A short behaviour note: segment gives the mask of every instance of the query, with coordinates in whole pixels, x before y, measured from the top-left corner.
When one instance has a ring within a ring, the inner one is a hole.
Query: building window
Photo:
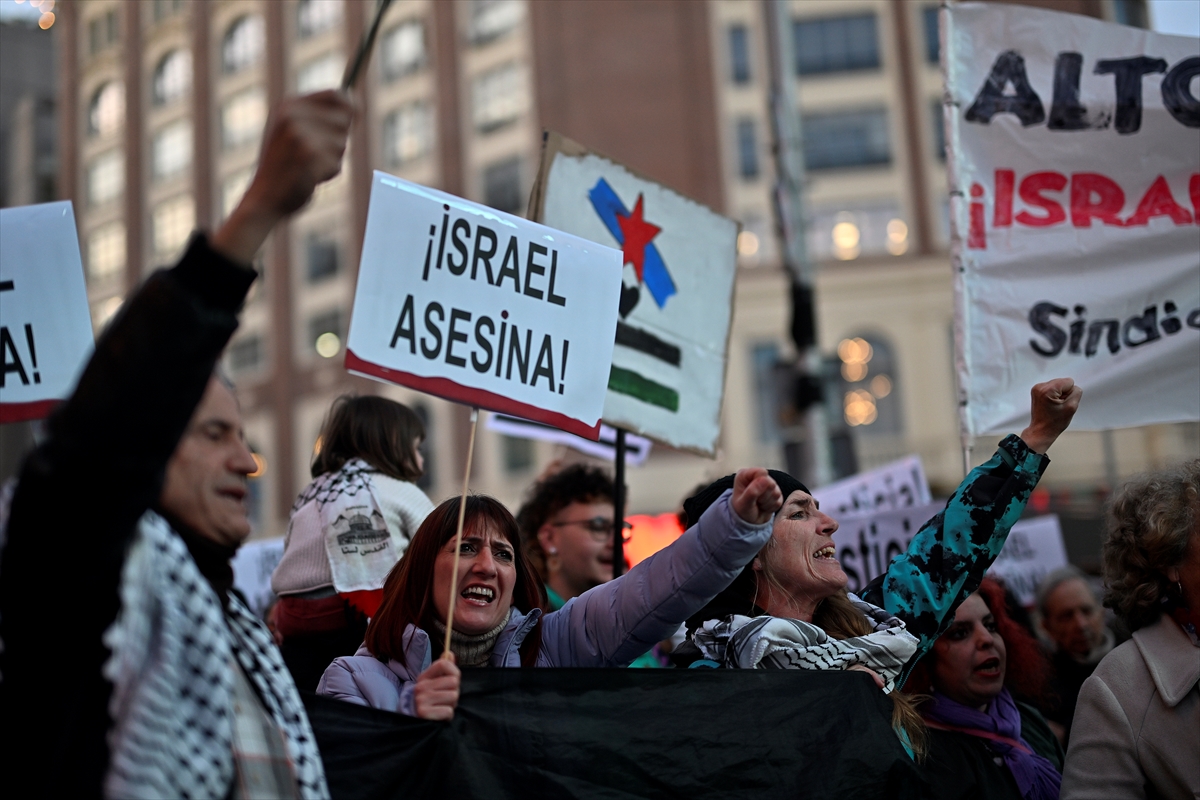
[[[939,10],[937,6],[927,6],[922,9],[922,16],[925,39],[925,54],[927,62],[935,64],[939,62],[940,48],[938,24],[938,14]]]
[[[535,445],[532,439],[501,435],[504,468],[506,473],[513,474],[526,472],[534,466],[535,460]]]
[[[184,97],[191,90],[192,76],[192,60],[189,50],[177,49],[171,51],[162,58],[155,70],[152,82],[152,99],[155,106],[162,106]]]
[[[225,103],[221,111],[222,140],[224,147],[231,148],[259,141],[265,123],[267,111],[264,94],[261,88],[256,87],[237,93]]]
[[[502,211],[521,215],[525,205],[521,189],[521,160],[515,157],[487,167],[484,172],[484,204]]]
[[[753,119],[742,119],[737,122],[736,130],[738,154],[739,172],[743,179],[751,180],[759,177],[759,167],[758,148],[755,123]]]
[[[862,255],[876,256],[885,254],[897,256],[907,253],[911,245],[909,226],[901,216],[898,206],[894,202],[876,201],[849,206],[845,205],[816,209],[811,213],[807,239],[807,245],[814,260],[853,260]]]
[[[88,266],[87,273],[90,284],[102,284],[120,275],[124,269],[126,258],[126,234],[124,224],[120,222],[112,222],[99,227],[89,235],[87,242]]]
[[[298,33],[301,38],[307,38],[331,29],[340,24],[342,20],[342,0],[300,0],[297,11]]]
[[[780,362],[779,348],[777,342],[763,342],[752,346],[751,354],[758,421],[758,437],[760,442],[773,443],[780,441],[780,422],[781,400],[777,376],[778,366]]]
[[[88,113],[88,133],[94,136],[107,136],[119,130],[123,124],[125,113],[124,83],[117,81],[109,81],[104,84],[93,94]]]
[[[945,125],[943,103],[939,100],[934,100],[931,105],[931,120],[935,152],[936,158],[941,161],[946,161],[946,156]]]
[[[89,204],[94,206],[102,204],[121,196],[124,186],[124,162],[123,153],[119,150],[111,150],[93,159],[87,171],[87,193]]]
[[[744,25],[734,25],[729,28],[729,47],[731,74],[732,81],[736,84],[748,84],[751,79],[751,70],[749,46],[749,31]]]
[[[481,74],[474,80],[472,95],[473,117],[475,127],[481,132],[492,131],[516,120],[528,107],[528,98],[525,91],[523,70],[518,63],[509,63]]]
[[[253,169],[245,169],[234,173],[222,182],[221,197],[222,218],[227,218],[232,212],[245,193],[253,176]]]
[[[888,164],[891,160],[887,113],[884,109],[806,115],[804,121],[804,155],[807,168],[811,170],[831,169]]]
[[[797,75],[809,75],[878,68],[880,61],[875,14],[865,14],[852,16],[793,21],[795,67]]]
[[[896,368],[891,347],[881,336],[852,336],[840,341],[837,348],[841,376],[844,421],[859,435],[901,434],[903,427],[898,397]]]
[[[344,338],[344,325],[342,312],[338,309],[311,317],[308,324],[308,340],[319,355],[325,358],[332,358],[340,352],[342,342]]]
[[[237,73],[258,63],[262,56],[265,43],[264,23],[260,15],[247,15],[241,17],[232,24],[225,35],[222,45],[222,69],[227,74]]]
[[[479,45],[495,40],[514,30],[522,21],[524,14],[524,3],[520,0],[470,0],[468,23],[468,38],[472,44]]]
[[[98,17],[91,20],[88,27],[90,53],[96,55],[119,41],[119,20],[117,10],[113,9]]]
[[[306,248],[307,252],[307,277],[309,282],[317,282],[337,274],[339,269],[339,250],[336,242],[324,236],[313,234],[308,237]]]
[[[156,22],[166,19],[178,13],[184,7],[184,0],[154,0],[153,11],[153,17]]]
[[[155,254],[160,257],[169,257],[175,255],[186,242],[195,225],[195,214],[193,201],[190,196],[180,196],[160,203],[154,210],[152,215],[153,231],[153,239]]]
[[[424,23],[419,20],[410,20],[393,28],[384,35],[381,48],[382,69],[385,79],[392,80],[422,69],[425,65],[427,58]]]
[[[433,118],[430,106],[424,102],[414,102],[401,107],[389,114],[384,118],[383,139],[385,160],[391,166],[401,166],[427,154],[432,146],[432,132]]]
[[[152,147],[152,161],[154,178],[160,180],[174,176],[191,166],[192,158],[192,128],[190,120],[180,120],[165,127],[154,136]]]
[[[340,85],[345,65],[343,57],[338,53],[331,53],[309,62],[299,69],[297,75],[297,93],[306,94],[332,88],[336,88]]]
[[[263,364],[263,346],[262,337],[255,335],[248,335],[232,343],[228,350],[227,361],[230,372],[236,374],[249,372],[257,369]]]

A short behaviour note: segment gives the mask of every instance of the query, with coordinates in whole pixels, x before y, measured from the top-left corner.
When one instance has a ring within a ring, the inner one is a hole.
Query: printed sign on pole
[[[1013,528],[1000,554],[988,572],[989,576],[1001,579],[1020,604],[1027,607],[1035,604],[1037,587],[1047,574],[1068,564],[1068,560],[1058,515],[1047,515],[1019,521]]]
[[[471,405],[542,422],[590,439],[598,437],[615,331],[620,283],[620,251],[377,171],[374,178],[345,361],[347,370]]]
[[[60,202],[0,210],[0,350],[4,365],[0,377],[0,424],[43,418],[69,394],[94,345],[84,276],[71,202]]]
[[[921,460],[918,456],[912,455],[871,470],[863,472],[815,489],[813,495],[824,512],[840,520],[844,517],[864,515],[886,510],[896,510],[928,504],[932,498]]]
[[[709,457],[715,456],[720,421],[736,265],[738,224],[557,134],[547,134],[541,167],[530,205],[530,217],[590,240],[621,248],[624,271],[612,364],[602,418],[609,424]]]
[[[248,542],[240,547],[231,562],[234,586],[242,593],[254,613],[261,618],[270,604],[275,598],[270,582],[271,576],[281,559],[284,549],[284,536]]]
[[[1195,87],[1200,68],[1200,39],[1159,34],[1079,16],[1001,3],[956,3],[942,6],[942,64],[947,88],[945,108],[951,200],[952,258],[956,283],[956,345],[963,430],[972,435],[1020,429],[1028,418],[1030,385],[1055,377],[1070,376],[1087,392],[1073,423],[1073,428],[1096,429],[1200,419],[1200,172],[1200,106]]]

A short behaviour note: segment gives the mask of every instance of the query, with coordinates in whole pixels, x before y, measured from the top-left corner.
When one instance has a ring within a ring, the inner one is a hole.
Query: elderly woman
[[[1103,559],[1107,592],[1105,601],[1128,626],[1134,636],[1105,657],[1080,690],[1062,782],[1062,797],[1095,800],[1110,798],[1200,798],[1200,597],[1200,459],[1174,469],[1144,476],[1124,485],[1112,502]]]
[[[460,498],[447,499],[428,516],[384,584],[382,606],[369,625],[364,643],[355,656],[335,659],[322,677],[317,693],[372,707],[429,719],[450,719],[458,702],[460,667],[623,667],[664,638],[723,589],[761,549],[770,535],[772,511],[782,502],[776,485],[762,472],[740,477],[731,494],[712,506],[691,531],[620,578],[595,587],[565,602],[561,609],[546,613],[542,584],[523,551],[516,521],[501,503],[484,495],[467,498],[455,596],[450,598]],[[451,601],[454,608],[450,647],[454,659],[440,659]]]
[[[945,629],[959,604],[975,589],[999,551],[1049,461],[1044,453],[1071,421],[1083,392],[1068,378],[1036,385],[1031,392],[1031,423],[1020,436],[1007,436],[991,460],[969,473],[944,509],[913,536],[908,551],[892,560],[885,575],[872,582],[860,598],[846,592],[847,578],[835,556],[832,537],[838,523],[822,512],[804,485],[785,473],[770,471],[786,499],[775,518],[770,542],[733,583],[688,624],[704,663],[731,668],[865,669],[874,673],[885,692],[903,683],[910,668]],[[894,694],[893,724],[905,745],[920,750],[922,727],[910,702]],[[736,482],[732,476],[717,482],[685,504],[691,522]]]
[[[935,642],[930,653],[916,666],[903,689],[907,692],[931,696],[919,709],[930,731],[925,769],[935,797],[945,800],[1051,800],[1058,797],[1063,754],[1048,723],[1029,701],[1042,701],[1047,693],[1050,665],[1035,639],[1007,615],[1004,589],[992,579],[984,579],[979,589],[959,606],[947,630]]]

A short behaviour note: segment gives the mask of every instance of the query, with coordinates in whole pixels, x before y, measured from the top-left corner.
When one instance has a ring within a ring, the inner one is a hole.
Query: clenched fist
[[[735,513],[746,522],[758,525],[769,521],[782,505],[784,499],[778,486],[765,469],[760,467],[740,469],[735,477],[731,506]]]
[[[1069,425],[1078,408],[1083,393],[1081,388],[1070,378],[1058,378],[1034,386],[1031,390],[1031,424],[1021,433],[1021,438],[1032,451],[1044,454],[1050,446]]]

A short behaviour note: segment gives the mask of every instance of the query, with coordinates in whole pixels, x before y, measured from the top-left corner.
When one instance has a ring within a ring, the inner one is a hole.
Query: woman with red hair
[[[935,642],[929,654],[915,667],[903,691],[931,696],[918,707],[930,731],[925,767],[936,797],[1008,800],[1048,800],[1059,797],[1063,752],[1047,723],[1031,702],[1041,702],[1047,691],[1050,668],[1034,637],[1010,618],[1006,610],[1004,589],[994,580],[985,578],[977,592],[969,596],[957,610],[952,624]]]

